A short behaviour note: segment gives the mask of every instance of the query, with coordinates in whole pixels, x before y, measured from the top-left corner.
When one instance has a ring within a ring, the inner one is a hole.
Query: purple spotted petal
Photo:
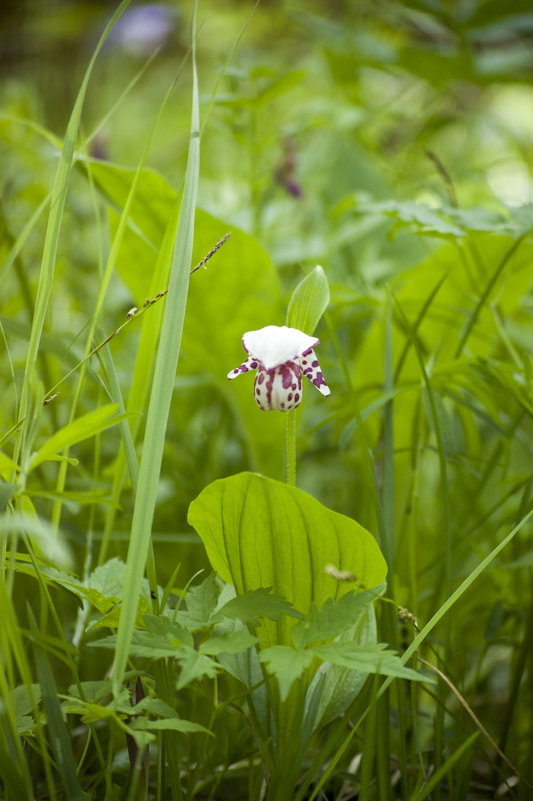
[[[301,368],[297,362],[290,361],[271,370],[258,369],[254,384],[254,396],[259,407],[263,410],[268,411],[272,410],[289,411],[295,408],[300,404],[302,397],[302,389]]]
[[[260,366],[257,361],[257,360],[250,356],[239,367],[234,369],[228,373],[227,378],[231,380],[235,378],[239,375],[248,371],[256,369]]]
[[[324,396],[330,396],[330,390],[325,381],[315,354],[313,349],[310,349],[303,354],[299,361],[303,373],[314,385],[321,393]]]
[[[289,411],[295,408],[302,402],[302,374],[307,376],[322,395],[328,396],[330,391],[324,379],[313,348],[320,341],[296,329],[283,326],[267,326],[262,329],[245,333],[243,337],[243,346],[249,355],[243,363],[228,374],[230,380],[250,370],[257,370],[254,385],[254,396],[259,407],[266,411],[274,410]]]
[[[310,336],[297,329],[284,326],[267,326],[262,329],[245,333],[242,340],[244,348],[249,355],[261,362],[265,370],[269,371],[285,363],[296,360],[305,352],[319,343],[318,339]]]

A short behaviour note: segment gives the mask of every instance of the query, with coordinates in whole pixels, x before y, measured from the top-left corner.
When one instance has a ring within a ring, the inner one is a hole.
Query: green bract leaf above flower
[[[329,303],[330,295],[328,282],[322,266],[317,265],[296,287],[292,293],[287,312],[287,324],[310,334],[313,333]]]

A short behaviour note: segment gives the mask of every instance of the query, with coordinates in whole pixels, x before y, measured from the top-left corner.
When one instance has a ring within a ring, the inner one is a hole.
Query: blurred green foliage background
[[[531,499],[533,304],[531,300],[533,149],[533,9],[527,0],[421,0],[417,2],[262,0],[251,17],[225,71],[226,60],[254,6],[250,1],[200,0],[198,15],[198,53],[202,116],[201,167],[194,264],[230,229],[233,236],[208,266],[193,276],[154,531],[162,582],[180,560],[187,575],[207,564],[198,540],[185,523],[188,503],[212,480],[249,468],[282,478],[285,441],[283,414],[264,415],[254,404],[248,375],[229,385],[224,376],[242,360],[241,333],[269,324],[283,324],[290,291],[315,263],[323,264],[331,287],[330,315],[319,328],[321,365],[333,393],[326,403],[309,387],[299,416],[298,483],[327,505],[353,517],[387,543],[383,493],[387,425],[393,426],[395,546],[389,556],[393,596],[426,620],[446,597],[445,550],[453,548],[450,579],[454,586],[525,512]],[[189,28],[192,2],[133,3],[117,25],[96,64],[83,113],[82,140],[93,131],[142,68],[142,74],[91,143],[85,156],[95,159],[89,182],[81,160],[72,180],[62,232],[53,301],[41,364],[43,383],[51,387],[79,357],[79,338],[94,311],[100,265],[127,189],[170,83],[179,76],[156,132],[132,217],[138,229],[127,231],[100,322],[103,337],[148,296],[155,251],[184,178],[190,122]],[[114,3],[4,0],[0,19],[0,264],[49,190],[57,164],[57,151],[47,132],[62,137],[84,70]],[[483,578],[452,628],[453,673],[466,693],[479,692],[481,712],[498,727],[498,704],[517,703],[516,669],[531,627],[531,556],[526,542],[517,541],[495,571]],[[44,225],[41,217],[2,283],[0,318],[10,350],[3,350],[0,382],[4,428],[12,426],[39,271]],[[125,393],[138,335],[133,325],[111,345]],[[122,499],[109,555],[124,555],[132,507],[128,489]],[[83,559],[85,506],[67,504],[63,526]],[[93,449],[89,442],[78,448],[79,468],[68,473],[71,491],[85,487],[93,472]],[[119,434],[112,430],[102,441],[100,489],[109,490]],[[35,505],[45,517],[53,501],[36,493],[54,487],[55,465],[45,464],[34,478]],[[43,419],[43,438],[66,423],[68,385]],[[90,410],[101,397],[96,364],[81,405]],[[392,361],[387,369],[387,319],[393,327]],[[526,746],[531,733],[525,714],[517,728]],[[501,745],[508,742],[513,711],[501,730]],[[392,364],[395,407],[385,385]],[[418,356],[412,339],[420,313]],[[439,455],[445,458],[448,484],[444,486]],[[526,749],[516,746],[515,759],[524,761]]]

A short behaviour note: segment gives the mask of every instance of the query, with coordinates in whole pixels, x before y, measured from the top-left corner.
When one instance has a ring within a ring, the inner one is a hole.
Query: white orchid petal
[[[249,355],[260,361],[266,370],[271,370],[285,363],[296,360],[319,343],[318,339],[308,335],[297,329],[284,326],[275,326],[271,325],[255,331],[246,332],[243,337],[243,346]]]

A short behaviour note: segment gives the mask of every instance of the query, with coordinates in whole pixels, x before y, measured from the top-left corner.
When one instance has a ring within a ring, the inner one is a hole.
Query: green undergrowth
[[[22,72],[0,92],[0,158],[5,165],[0,196],[0,504],[0,798],[13,801],[40,799],[320,801],[430,801],[531,798],[533,597],[531,544],[533,428],[531,264],[533,260],[533,206],[530,202],[532,134],[528,11],[520,4],[470,3],[468,15],[439,2],[356,8],[341,1],[327,19],[320,3],[183,4],[171,41],[135,57],[117,44],[135,4],[124,0],[102,25],[85,64],[72,63],[69,109],[40,106],[37,79]],[[257,407],[251,374],[226,379],[246,358],[241,336],[269,325],[289,326],[321,340],[314,347],[331,394],[325,397],[304,380],[302,405],[289,413]],[[53,19],[54,37],[87,23],[82,9]]]

